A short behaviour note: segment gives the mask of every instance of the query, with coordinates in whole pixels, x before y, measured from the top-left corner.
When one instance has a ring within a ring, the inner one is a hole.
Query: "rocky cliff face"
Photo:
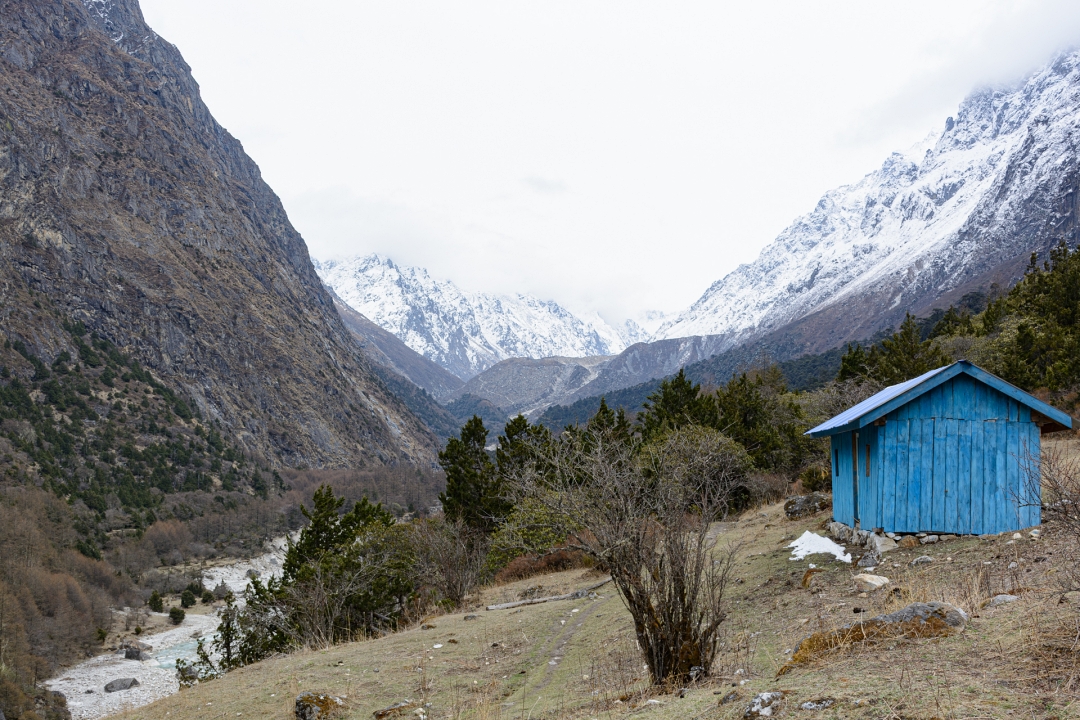
[[[217,420],[248,452],[278,463],[324,466],[433,461],[434,438],[380,382],[337,315],[312,266],[305,245],[241,144],[213,120],[180,53],[146,26],[136,0],[3,0],[0,4],[0,327],[7,338],[21,340],[47,362],[68,346],[61,319],[78,320],[152,369],[165,383],[193,399],[206,419]],[[34,306],[36,293],[47,295],[55,316]]]
[[[906,154],[896,153],[859,182],[827,193],[812,212],[798,219],[753,261],[716,282],[691,308],[659,329],[656,337],[671,338],[692,335],[722,335],[728,348],[787,328],[809,349],[826,349],[846,341],[863,339],[886,327],[895,326],[907,310],[918,315],[957,299],[966,291],[1016,282],[1033,251],[1043,253],[1061,240],[1076,243],[1080,175],[1076,144],[1080,131],[1080,52],[1063,56],[1015,89],[977,91],[963,102],[956,117],[947,119],[943,130]]]
[[[615,354],[645,333],[632,321],[616,330],[598,316],[582,320],[554,302],[523,295],[500,295],[462,291],[450,282],[433,279],[424,268],[399,266],[386,257],[373,255],[315,263],[321,277],[347,304],[402,340],[407,346],[465,380],[507,358],[581,357]]]

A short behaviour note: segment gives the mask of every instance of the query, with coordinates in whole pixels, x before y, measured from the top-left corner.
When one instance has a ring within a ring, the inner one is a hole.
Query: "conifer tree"
[[[485,448],[488,432],[479,416],[474,416],[462,427],[459,438],[450,438],[444,450],[439,453],[439,462],[446,474],[446,491],[439,496],[446,518],[452,522],[460,520],[470,527],[488,533],[493,531],[509,511],[510,507],[503,496],[501,479]]]
[[[717,419],[715,405],[711,396],[701,394],[699,385],[692,382],[685,375],[684,369],[680,369],[677,375],[669,380],[663,380],[659,389],[648,396],[648,401],[643,404],[644,410],[638,417],[643,440],[647,441],[667,431],[691,424],[715,427]]]

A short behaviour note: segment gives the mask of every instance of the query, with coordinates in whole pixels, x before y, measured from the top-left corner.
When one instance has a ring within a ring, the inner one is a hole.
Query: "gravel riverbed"
[[[153,647],[148,660],[126,660],[122,651],[101,655],[63,670],[54,678],[45,682],[48,689],[65,694],[73,720],[97,720],[124,710],[144,705],[177,692],[179,687],[175,665],[177,659],[193,660],[199,639],[210,640],[219,623],[216,615],[189,613],[180,626],[139,638]],[[280,574],[285,547],[285,538],[277,538],[271,544],[271,551],[253,559],[206,567],[203,572],[204,586],[213,588],[223,581],[239,598],[254,572],[263,580]],[[104,688],[107,683],[120,678],[136,678],[138,685],[122,691],[106,693]],[[168,617],[163,614],[152,614],[160,618]]]

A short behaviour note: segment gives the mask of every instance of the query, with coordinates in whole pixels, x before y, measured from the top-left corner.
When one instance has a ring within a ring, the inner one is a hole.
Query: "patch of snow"
[[[847,563],[851,563],[852,559],[850,554],[845,552],[844,548],[829,538],[818,535],[807,530],[802,536],[787,546],[793,550],[791,560],[801,560],[811,554],[831,554],[838,560]]]

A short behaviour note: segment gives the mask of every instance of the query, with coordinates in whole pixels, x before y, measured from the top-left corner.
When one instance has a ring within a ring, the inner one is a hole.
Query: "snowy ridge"
[[[345,303],[402,340],[407,346],[465,380],[502,360],[513,358],[579,357],[616,354],[627,346],[627,334],[636,342],[641,329],[636,326],[614,329],[597,314],[582,320],[554,302],[523,295],[498,295],[462,291],[449,281],[434,280],[424,268],[398,266],[386,257],[372,255],[314,263],[317,272]]]
[[[793,221],[751,264],[743,265],[712,285],[693,306],[657,329],[654,339],[723,334],[730,348],[819,311],[843,303],[847,308],[873,295],[877,312],[902,311],[931,300],[1025,249],[1025,243],[1046,242],[1044,227],[1056,217],[1048,200],[1067,196],[1066,179],[1075,177],[1077,162],[1076,141],[1080,126],[1080,52],[1062,56],[1013,90],[981,89],[967,98],[942,130],[908,152],[892,154],[881,167],[858,182],[826,193],[810,213]]]

